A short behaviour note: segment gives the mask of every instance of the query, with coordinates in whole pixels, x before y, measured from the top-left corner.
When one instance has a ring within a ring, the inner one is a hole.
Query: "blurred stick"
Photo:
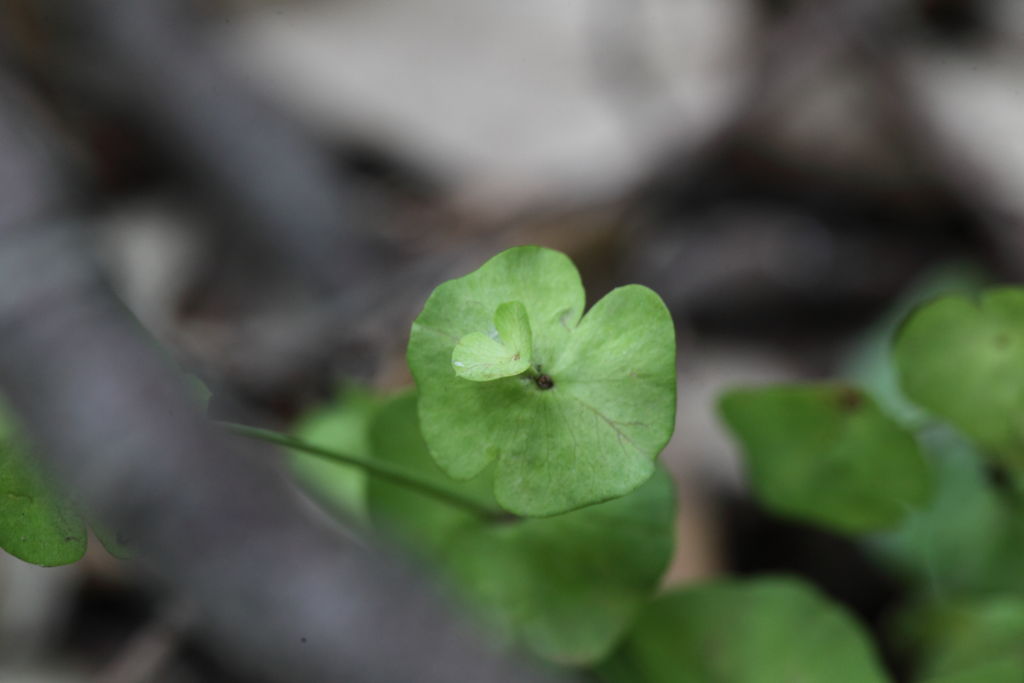
[[[392,557],[345,542],[331,530],[314,525],[269,458],[252,457],[259,447],[222,435],[197,412],[175,372],[164,365],[153,345],[111,296],[76,241],[81,234],[67,218],[65,189],[52,161],[42,152],[44,137],[27,114],[15,85],[0,74],[0,386],[37,445],[41,460],[94,516],[135,541],[142,563],[179,595],[196,605],[198,623],[210,634],[214,652],[255,680],[313,683],[339,681],[446,683],[463,680],[514,683],[543,680],[523,665],[492,653],[471,626],[451,612],[425,580]]]
[[[265,294],[263,271],[268,263],[289,276],[289,284],[302,283],[311,296],[295,297],[296,324],[281,323],[272,333],[250,339],[240,357],[255,359],[237,372],[264,395],[283,394],[299,384],[330,374],[330,363],[337,358],[337,337],[350,344],[353,330],[380,289],[394,279],[379,277],[394,260],[372,228],[379,217],[374,202],[348,177],[334,167],[328,153],[303,128],[262,101],[258,93],[228,68],[206,42],[199,19],[189,15],[185,0],[85,0],[73,3],[50,0],[33,7],[33,19],[47,27],[48,51],[15,51],[20,65],[57,92],[72,89],[83,103],[123,115],[134,124],[125,134],[139,138],[128,142],[154,154],[178,171],[175,179],[195,188],[220,215],[217,224],[228,227],[235,248],[248,255],[254,246],[265,256],[251,288]],[[330,340],[318,333],[326,327],[332,332]],[[342,314],[324,320],[323,312]]]
[[[81,42],[82,52],[91,55],[118,86],[119,104],[131,111],[166,157],[176,162],[212,204],[222,209],[240,239],[255,239],[294,276],[322,292],[333,292],[376,276],[376,245],[366,224],[368,206],[360,194],[338,178],[326,154],[300,127],[274,110],[215,57],[178,0],[86,0],[74,3],[58,3],[57,11],[68,14],[76,33],[67,38]]]

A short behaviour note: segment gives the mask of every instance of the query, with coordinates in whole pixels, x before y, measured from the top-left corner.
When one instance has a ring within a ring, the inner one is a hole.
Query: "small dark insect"
[[[553,381],[550,376],[544,374],[540,374],[535,381],[537,385],[540,389],[545,390],[552,388],[554,385]]]

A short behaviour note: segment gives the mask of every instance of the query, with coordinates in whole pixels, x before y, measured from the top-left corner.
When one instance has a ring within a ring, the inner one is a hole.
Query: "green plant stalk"
[[[272,443],[330,461],[361,468],[368,473],[453,506],[461,508],[487,520],[500,521],[509,518],[509,513],[501,509],[439,485],[390,462],[360,457],[330,450],[308,443],[290,435],[266,429],[228,422],[221,422],[227,429],[240,436]]]

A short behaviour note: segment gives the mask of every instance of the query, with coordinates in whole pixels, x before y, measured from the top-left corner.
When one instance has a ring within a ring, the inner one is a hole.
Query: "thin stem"
[[[508,513],[496,507],[447,488],[393,463],[377,459],[364,458],[323,448],[303,441],[290,435],[266,429],[228,422],[221,422],[225,427],[236,434],[246,437],[273,443],[329,461],[361,468],[370,474],[457,507],[464,509],[488,520],[501,520],[508,517]]]

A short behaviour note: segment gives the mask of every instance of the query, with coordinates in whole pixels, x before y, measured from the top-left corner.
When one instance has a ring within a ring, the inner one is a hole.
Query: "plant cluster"
[[[883,683],[889,680],[871,639],[850,613],[795,577],[726,579],[658,593],[673,547],[674,498],[670,479],[656,461],[673,432],[676,394],[674,328],[668,311],[656,293],[635,284],[613,290],[586,311],[581,278],[567,256],[540,247],[518,247],[500,253],[474,272],[438,286],[412,326],[407,356],[417,390],[386,398],[349,387],[334,404],[304,417],[290,436],[237,425],[235,432],[288,446],[295,475],[327,506],[398,541],[435,570],[452,592],[504,639],[555,665],[584,668],[606,683],[772,683],[789,682]],[[968,296],[943,297],[915,310],[897,331],[891,353],[876,355],[881,381],[812,383],[734,390],[721,398],[721,415],[743,446],[752,492],[765,507],[780,515],[857,537],[877,559],[912,585],[910,601],[894,616],[891,637],[914,659],[920,683],[1007,683],[1024,679],[1024,527],[1021,520],[1024,440],[1024,289],[1004,288]],[[8,426],[0,460],[0,547],[27,561],[48,566],[75,561],[85,552],[85,524],[69,503],[52,495]]]

